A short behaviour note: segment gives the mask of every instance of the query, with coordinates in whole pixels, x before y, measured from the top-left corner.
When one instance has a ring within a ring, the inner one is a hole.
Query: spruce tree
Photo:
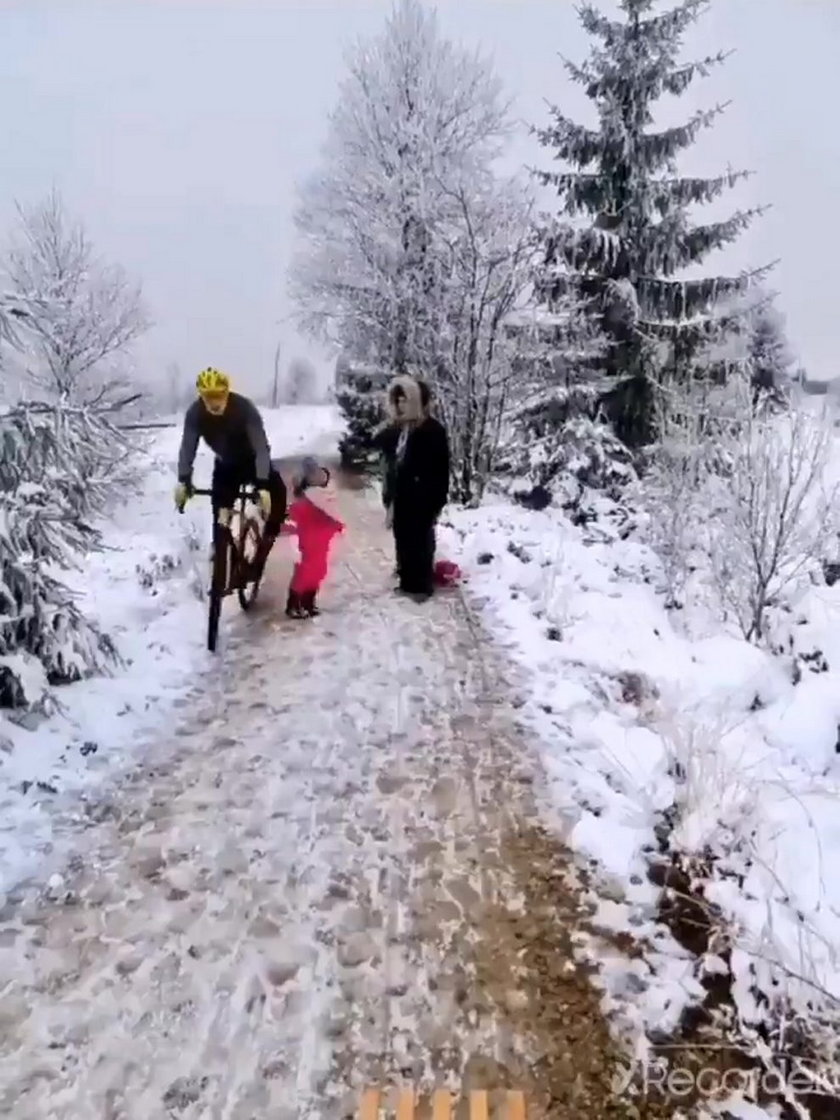
[[[616,489],[619,483],[627,480],[628,456],[600,415],[600,397],[605,385],[603,370],[606,348],[605,338],[592,316],[585,314],[585,307],[566,291],[550,313],[540,310],[510,318],[508,328],[517,342],[516,378],[517,398],[509,413],[509,423],[500,472],[509,476],[511,497],[529,508],[543,508],[554,499],[566,508],[577,506],[587,490]]]
[[[383,420],[383,408],[387,386],[390,378],[386,372],[368,364],[340,358],[337,364],[335,398],[345,423],[345,431],[339,443],[339,451],[343,465],[354,467],[368,466],[376,457],[377,452],[374,446],[374,433]]]
[[[741,276],[685,280],[678,275],[737,238],[759,211],[741,209],[725,220],[696,226],[689,219],[689,208],[712,201],[749,173],[729,171],[713,179],[679,176],[676,157],[716,120],[723,106],[697,112],[681,125],[655,132],[653,106],[663,94],[681,96],[697,76],[704,76],[725,57],[722,53],[696,62],[679,62],[683,35],[708,6],[707,0],[687,0],[667,11],[656,14],[654,0],[620,0],[621,17],[613,20],[588,3],[579,12],[583,28],[599,42],[582,65],[564,62],[573,80],[581,85],[597,110],[600,126],[593,130],[573,122],[558,108],[551,109],[552,123],[536,136],[569,170],[536,172],[539,181],[555,188],[561,200],[560,216],[545,236],[545,253],[537,284],[538,298],[551,307],[571,288],[590,305],[610,341],[605,364],[612,383],[602,402],[620,437],[631,446],[645,443],[653,436],[651,371],[683,377],[694,373],[693,359],[703,345],[730,326],[720,304],[745,290],[765,269]]]
[[[100,535],[93,523],[111,489],[120,449],[125,447],[124,437],[103,417],[84,409],[30,403],[17,406],[0,414],[0,707],[25,707],[44,700],[39,683],[54,685],[76,681],[105,670],[120,659],[110,639],[81,614],[72,594],[61,578],[61,573],[82,564],[86,553],[101,546]]]
[[[750,318],[748,341],[748,359],[751,381],[756,393],[770,394],[774,399],[783,400],[790,386],[793,357],[788,344],[781,314],[771,301],[756,307]]]

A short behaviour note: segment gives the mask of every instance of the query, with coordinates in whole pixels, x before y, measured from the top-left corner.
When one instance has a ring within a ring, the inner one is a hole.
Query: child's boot
[[[302,596],[297,592],[289,590],[285,613],[289,618],[298,619],[306,617],[302,600]]]
[[[321,613],[316,604],[317,591],[310,591],[302,599],[303,609],[308,617],[316,617]]]

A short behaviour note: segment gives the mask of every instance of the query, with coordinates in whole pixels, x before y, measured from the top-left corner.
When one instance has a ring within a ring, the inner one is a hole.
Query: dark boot
[[[307,617],[303,607],[302,597],[299,593],[289,590],[285,613],[289,618],[300,619]]]
[[[316,604],[317,591],[311,591],[301,597],[302,605],[303,610],[308,617],[317,617],[321,613]]]

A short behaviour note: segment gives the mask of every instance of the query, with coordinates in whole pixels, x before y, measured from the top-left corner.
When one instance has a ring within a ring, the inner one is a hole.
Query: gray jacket
[[[190,483],[199,440],[203,439],[223,464],[239,469],[245,474],[253,470],[255,482],[268,482],[271,466],[270,449],[259,410],[249,399],[231,391],[224,414],[213,416],[200,400],[196,400],[188,409],[185,416],[177,469],[179,482]]]

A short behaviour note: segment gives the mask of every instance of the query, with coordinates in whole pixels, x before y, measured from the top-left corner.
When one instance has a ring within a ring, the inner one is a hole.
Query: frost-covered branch
[[[53,191],[44,202],[30,209],[18,207],[19,225],[6,261],[9,288],[26,310],[24,345],[29,375],[33,383],[59,399],[81,403],[100,392],[106,386],[112,388],[120,386],[119,363],[149,326],[139,287],[131,282],[119,266],[106,265],[95,256],[93,247],[82,225],[67,218],[60,196]]]
[[[716,419],[721,412],[724,390],[705,379],[691,379],[685,382],[671,379],[655,383],[655,416],[658,442],[650,449],[642,484],[642,491],[649,514],[649,541],[662,562],[666,606],[677,609],[683,606],[687,578],[697,562],[697,550],[702,546],[701,533],[704,522],[704,504],[708,499],[710,479],[719,461],[719,444],[716,437]]]
[[[507,319],[520,305],[531,279],[536,248],[531,221],[531,205],[525,186],[517,180],[503,183],[486,174],[480,179],[473,177],[451,187],[441,184],[442,193],[456,204],[452,218],[440,233],[441,287],[439,298],[442,315],[434,382],[449,430],[453,454],[455,492],[457,499],[468,503],[480,497],[494,464],[512,379],[516,378],[515,344],[506,330]]]
[[[837,486],[826,482],[826,471],[834,435],[827,419],[795,407],[775,409],[768,394],[758,391],[749,376],[742,374],[721,387],[698,380],[684,384],[670,382],[657,386],[660,436],[652,454],[644,485],[651,516],[652,543],[663,561],[668,599],[672,605],[681,605],[688,571],[704,567],[721,612],[735,621],[746,640],[762,642],[767,639],[768,612],[800,592],[831,551],[838,527]]]
[[[78,566],[92,543],[92,535],[61,506],[59,493],[33,482],[13,493],[0,491],[0,707],[28,707],[46,703],[46,686],[69,683],[106,670],[117,658],[111,641],[82,616],[69,590],[56,574],[56,569]]]
[[[105,670],[117,657],[112,643],[82,616],[60,574],[83,563],[85,555],[101,545],[94,519],[104,510],[132,448],[102,414],[61,405],[29,404],[15,407],[0,415],[0,707],[44,703],[47,685],[66,683]],[[130,483],[128,472],[122,476],[123,494]]]
[[[748,381],[736,385],[734,422],[722,446],[727,463],[725,475],[715,477],[713,489],[714,515],[707,523],[708,551],[714,584],[722,607],[733,615],[746,639],[762,643],[767,637],[768,609],[797,594],[817,571],[836,540],[838,524],[838,486],[825,481],[834,434],[827,417],[817,417],[796,406],[776,413],[763,404],[756,406],[754,392]]]
[[[490,63],[442,38],[435,16],[415,0],[398,0],[381,35],[356,45],[348,56],[348,73],[341,87],[339,102],[331,116],[321,169],[304,185],[296,218],[301,243],[292,270],[292,292],[304,328],[354,352],[352,356],[390,369],[424,371],[434,365],[439,312],[434,303],[441,282],[433,248],[436,230],[451,218],[452,203],[441,190],[441,183],[454,186],[474,168],[485,168],[497,152],[507,130],[507,109]]]
[[[510,349],[502,324],[528,284],[533,252],[528,192],[521,183],[498,181],[491,170],[508,132],[508,117],[499,82],[487,60],[442,38],[435,16],[416,0],[398,0],[382,34],[352,50],[338,106],[332,115],[322,168],[305,187],[297,215],[301,244],[292,272],[292,288],[303,327],[337,345],[362,374],[343,385],[338,395],[353,423],[353,446],[357,450],[378,407],[365,399],[362,384],[377,392],[384,375],[409,371],[430,381],[451,431],[456,494],[466,501],[478,496],[491,465],[511,370]]]

